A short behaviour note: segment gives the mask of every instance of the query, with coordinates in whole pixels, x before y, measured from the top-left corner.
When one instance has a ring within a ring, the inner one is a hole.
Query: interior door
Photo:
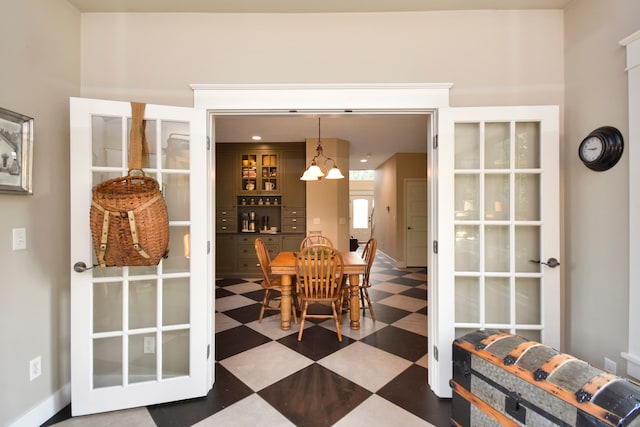
[[[430,287],[430,337],[429,383],[436,394],[442,397],[452,396],[448,383],[452,373],[452,343],[455,338],[477,329],[493,328],[520,335],[559,349],[560,341],[560,281],[562,265],[558,265],[560,250],[559,217],[559,112],[556,106],[531,107],[443,108],[438,111],[438,143],[433,168],[437,173],[437,192],[435,196],[437,219],[436,233],[437,251],[429,265]]]
[[[350,229],[350,235],[360,243],[367,242],[372,235],[372,231],[373,197],[372,192],[367,191],[363,191],[358,193],[350,195],[350,216],[351,220]]]
[[[427,215],[428,196],[427,193],[427,179],[406,179],[405,184],[406,240],[406,265],[409,267],[423,267],[427,266],[428,254],[428,241],[427,234],[428,230]]]
[[[207,157],[205,113],[197,109],[147,105],[145,114],[149,161],[144,173],[158,179],[168,208],[170,232],[169,255],[156,266],[140,267],[73,268],[71,274],[71,360],[72,410],[73,416],[204,396],[211,387],[209,321],[208,302],[213,294],[207,279],[207,185],[206,162]],[[71,263],[97,264],[91,241],[89,219],[92,186],[108,179],[126,175],[128,170],[128,144],[131,115],[130,103],[74,98],[70,102],[71,142]]]

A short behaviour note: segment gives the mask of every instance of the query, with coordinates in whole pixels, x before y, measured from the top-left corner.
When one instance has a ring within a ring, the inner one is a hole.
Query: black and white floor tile
[[[267,312],[262,322],[256,321],[263,293],[258,278],[232,279],[218,279],[216,285],[216,383],[208,395],[204,398],[90,416],[71,418],[68,406],[44,425],[69,426],[157,426],[161,427],[200,426],[448,426],[450,418],[450,400],[436,398],[427,385],[427,275],[424,269],[396,269],[382,252],[378,251],[372,272],[370,293],[376,318],[374,323],[368,311],[361,318],[361,330],[350,330],[348,316],[344,316],[341,325],[343,341],[338,343],[333,320],[306,321],[302,342],[297,341],[298,325],[293,323],[290,331],[281,331],[278,312]]]

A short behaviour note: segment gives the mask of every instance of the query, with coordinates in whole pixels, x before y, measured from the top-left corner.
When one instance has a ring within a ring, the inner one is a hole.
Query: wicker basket
[[[134,176],[130,175],[106,181],[95,186],[93,190],[93,198],[90,213],[90,223],[94,248],[100,266],[142,266],[157,265],[162,258],[168,255],[169,232],[167,208],[156,180],[145,176]]]
[[[141,168],[144,137],[144,104],[132,103],[133,116],[130,141],[129,172],[127,176],[106,181],[94,186],[92,193],[92,202],[90,212],[90,225],[95,253],[100,266],[144,266],[157,265],[163,257],[168,256],[169,236],[169,225],[167,207],[157,181],[145,175]],[[140,175],[131,175],[135,170],[139,170]]]

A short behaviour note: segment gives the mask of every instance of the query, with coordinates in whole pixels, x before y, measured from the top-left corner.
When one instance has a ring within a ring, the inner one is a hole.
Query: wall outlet
[[[41,360],[41,356],[39,356],[29,361],[29,373],[30,381],[32,381],[41,375],[42,371]]]
[[[610,373],[615,375],[616,373],[617,365],[616,367],[616,362],[606,357],[604,359],[604,370]]]
[[[155,337],[151,336],[146,336],[144,337],[144,341],[143,348],[144,346],[143,353],[146,354],[151,354],[155,353]]]

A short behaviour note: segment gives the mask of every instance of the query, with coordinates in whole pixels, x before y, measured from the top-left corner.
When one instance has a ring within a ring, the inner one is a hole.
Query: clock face
[[[604,146],[603,141],[599,138],[595,136],[591,136],[584,140],[580,148],[580,153],[583,160],[587,162],[592,162],[598,159],[602,154],[604,150]]]
[[[592,170],[601,172],[609,169],[615,165],[621,158],[624,144],[622,135],[618,129],[610,126],[603,126],[591,132],[580,144],[578,152],[580,158],[586,167]]]

